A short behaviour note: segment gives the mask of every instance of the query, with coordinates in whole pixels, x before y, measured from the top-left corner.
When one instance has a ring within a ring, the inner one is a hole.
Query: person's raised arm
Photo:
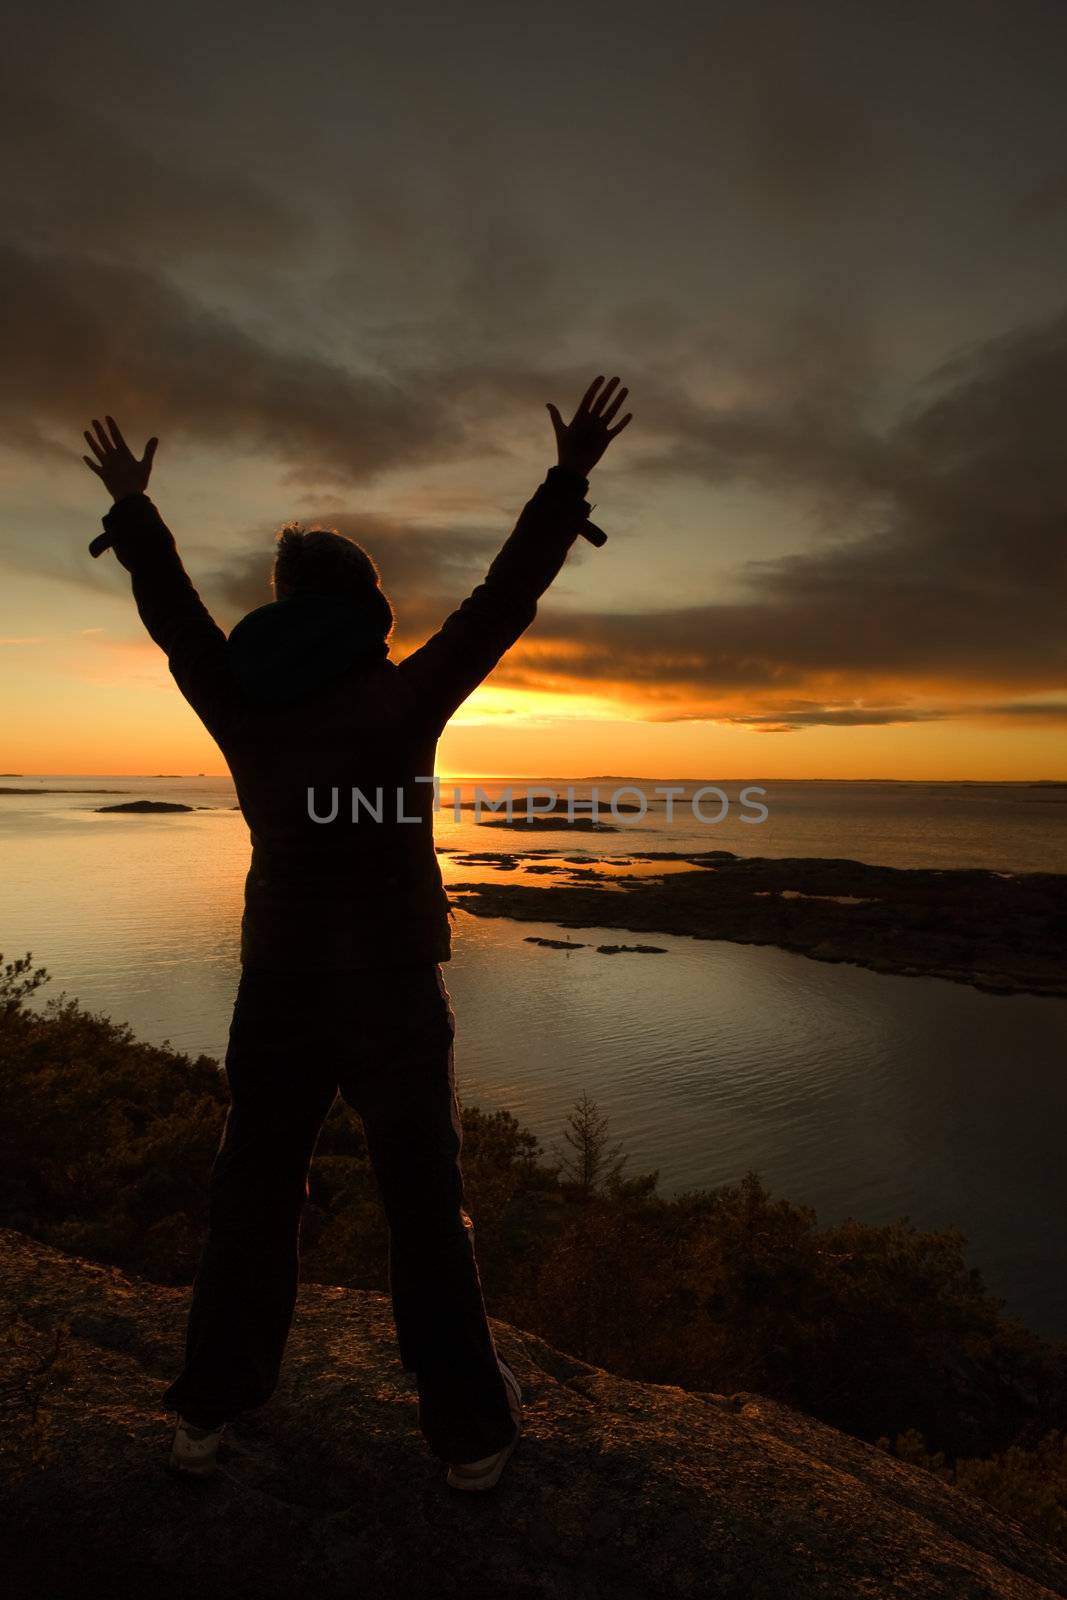
[[[619,378],[613,377],[602,391],[602,375],[592,382],[568,425],[552,403],[547,405],[556,436],[558,461],[519,515],[516,526],[490,567],[485,579],[427,642],[398,666],[427,717],[439,732],[453,712],[487,676],[534,619],[538,600],[557,576],[591,509],[585,498],[588,476],[611,442],[632,418],[628,412],[615,427],[608,427],[629,391],[624,387],[611,397]]]
[[[133,457],[114,419],[107,416],[108,433],[97,419],[84,435],[96,459],[82,458],[111,493],[114,503],[103,519],[106,540],[131,576],[133,595],[146,630],[167,655],[169,667],[181,691],[216,739],[225,728],[231,703],[225,636],[208,612],[184,569],[173,537],[146,491],[158,440],[151,438],[140,461]]]

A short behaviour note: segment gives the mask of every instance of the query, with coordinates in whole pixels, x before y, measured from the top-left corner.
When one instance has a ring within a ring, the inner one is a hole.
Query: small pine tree
[[[565,1181],[573,1185],[582,1203],[587,1203],[600,1189],[617,1187],[628,1158],[621,1154],[622,1144],[608,1145],[608,1121],[600,1112],[597,1104],[584,1090],[567,1120],[563,1136],[570,1149],[566,1152],[558,1144],[554,1146]]]
[[[32,952],[25,956],[0,966],[0,1016],[5,1019],[15,1016],[22,1008],[25,1000],[51,979],[44,967],[32,969]],[[0,953],[0,964],[4,956]]]

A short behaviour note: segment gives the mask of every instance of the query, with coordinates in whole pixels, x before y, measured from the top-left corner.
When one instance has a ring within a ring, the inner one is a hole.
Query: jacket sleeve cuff
[[[149,497],[143,493],[132,493],[122,497],[116,501],[102,519],[104,529],[113,534],[119,532],[125,527],[155,511],[155,507]]]
[[[574,468],[556,464],[547,471],[545,483],[555,491],[571,493],[580,492],[580,496],[584,498],[588,488],[588,479]]]
[[[153,565],[177,550],[174,540],[151,499],[144,493],[126,495],[116,502],[102,518],[103,525],[110,537],[112,547],[121,564],[129,570]]]
[[[584,497],[589,481],[572,469],[557,466],[550,469],[534,497],[534,502],[558,514],[563,514],[568,523],[574,516],[574,536],[593,508]]]

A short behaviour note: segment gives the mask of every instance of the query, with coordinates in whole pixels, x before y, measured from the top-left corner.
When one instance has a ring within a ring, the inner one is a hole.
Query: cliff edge
[[[10,1600],[39,1595],[266,1600],[452,1600],[636,1600],[718,1596],[731,1600],[879,1600],[883,1597],[1036,1600],[1067,1594],[1067,1561],[987,1506],[876,1449],[755,1394],[724,1396],[625,1381],[559,1353],[535,1337],[494,1320],[496,1342],[526,1391],[525,1434],[498,1489],[482,1497],[451,1491],[417,1430],[414,1380],[400,1368],[387,1296],[305,1284],[278,1395],[234,1428],[218,1477],[203,1483],[176,1482],[165,1470],[172,1421],[158,1404],[179,1363],[188,1291],[160,1287],[50,1249],[18,1233],[0,1229],[4,1326],[0,1380],[4,1520],[1,1548]]]

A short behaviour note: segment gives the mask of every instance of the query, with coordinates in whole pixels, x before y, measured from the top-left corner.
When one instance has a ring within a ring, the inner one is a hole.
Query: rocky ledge
[[[501,852],[504,867],[554,875],[550,883],[466,882],[450,886],[454,904],[473,914],[554,923],[564,928],[606,928],[775,945],[824,961],[853,963],[882,972],[941,977],[992,992],[1067,996],[1067,875],[966,870],[897,869],[842,859],[739,857],[723,850],[690,855],[658,851],[583,863]],[[635,862],[652,868],[664,862],[664,874],[631,875]],[[489,851],[455,859],[489,865]]]
[[[599,1600],[719,1596],[731,1600],[887,1600],[891,1597],[1044,1600],[1067,1593],[1067,1562],[981,1502],[863,1443],[751,1393],[728,1396],[629,1382],[557,1352],[527,1333],[494,1321],[497,1344],[527,1392],[524,1436],[498,1489],[480,1497],[451,1491],[418,1432],[413,1381],[399,1366],[388,1299],[380,1294],[304,1284],[281,1386],[271,1403],[234,1427],[219,1475],[203,1483],[175,1481],[165,1469],[171,1426],[159,1400],[179,1361],[187,1292],[135,1281],[3,1229],[0,1244],[6,1324],[0,1394],[6,1415],[0,1450],[6,1514],[1,1548],[9,1596],[240,1600]]]

